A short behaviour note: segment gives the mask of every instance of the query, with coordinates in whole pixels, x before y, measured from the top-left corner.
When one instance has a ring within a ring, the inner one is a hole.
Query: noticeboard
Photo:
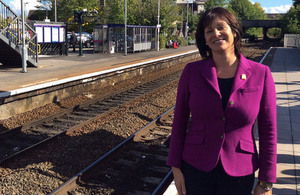
[[[36,27],[35,32],[36,30],[37,35],[38,43],[43,43],[44,42],[43,35],[43,27]]]
[[[64,24],[57,24],[53,23],[49,24],[50,23],[34,23],[35,30],[37,33],[38,44],[39,43],[62,43],[66,41],[66,37],[65,39],[66,33],[66,25]]]
[[[59,42],[59,27],[52,27],[52,42]]]

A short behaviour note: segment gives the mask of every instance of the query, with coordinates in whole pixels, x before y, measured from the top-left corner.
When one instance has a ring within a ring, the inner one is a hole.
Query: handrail
[[[18,20],[18,17],[17,17],[13,19],[10,23],[5,26],[1,23],[1,26],[4,26],[2,30],[1,29],[1,33],[3,30],[4,32],[7,31],[8,27],[9,29],[10,24],[16,22],[14,21]]]
[[[8,6],[1,0],[0,0],[1,4],[1,5],[5,6],[7,10],[9,10],[16,18],[17,16],[17,14]],[[1,8],[1,10],[2,10],[2,9]]]
[[[0,29],[0,33],[4,35],[4,37],[6,37],[10,43],[12,43],[17,46],[18,45],[22,45],[22,39],[23,35],[22,30],[22,22],[21,20],[14,11],[1,0],[0,1],[0,23],[1,21]],[[27,48],[27,55],[37,63],[38,61],[38,49],[37,34],[29,25],[25,23],[24,36],[25,34],[25,44]]]
[[[26,23],[25,22],[26,27],[30,29],[29,30],[33,31],[35,30],[31,28],[30,25],[29,25]]]

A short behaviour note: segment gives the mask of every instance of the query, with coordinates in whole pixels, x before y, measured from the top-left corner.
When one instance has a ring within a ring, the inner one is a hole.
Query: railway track
[[[178,72],[174,72],[166,76],[147,83],[141,84],[138,86],[131,88],[124,89],[108,96],[86,102],[73,108],[68,109],[56,114],[21,127],[1,133],[0,136],[0,163],[1,163],[11,158],[21,154],[50,140],[67,132],[69,135],[74,134],[83,126],[90,123],[97,118],[102,117],[117,109],[122,105],[134,100],[137,98],[147,94],[147,93],[165,85],[178,79],[181,74]]]
[[[52,195],[75,194],[129,194],[134,195],[159,194],[164,191],[171,181],[171,169],[166,164],[168,153],[168,142],[171,131],[171,129],[174,107],[173,107],[158,117],[143,128],[129,137],[120,144],[87,167],[57,189],[51,193]]]

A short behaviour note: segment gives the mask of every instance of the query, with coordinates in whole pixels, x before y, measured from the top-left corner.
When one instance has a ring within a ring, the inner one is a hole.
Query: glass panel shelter
[[[124,41],[125,33],[125,24],[107,24],[94,27],[94,52],[113,53],[124,52],[125,44],[125,39]],[[153,26],[127,25],[127,51],[130,52],[145,51],[155,49],[157,48],[157,27]]]

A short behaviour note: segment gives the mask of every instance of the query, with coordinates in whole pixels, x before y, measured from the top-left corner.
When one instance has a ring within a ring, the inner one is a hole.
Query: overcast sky
[[[293,2],[292,0],[249,0],[253,3],[256,2],[260,3],[266,12],[267,13],[286,13],[290,8]],[[20,4],[20,0],[4,0],[4,2],[10,6],[15,12],[20,13],[21,6]],[[24,3],[27,3],[25,7],[26,11],[27,14],[28,10],[35,9],[35,6],[38,4],[36,0],[24,0]]]

